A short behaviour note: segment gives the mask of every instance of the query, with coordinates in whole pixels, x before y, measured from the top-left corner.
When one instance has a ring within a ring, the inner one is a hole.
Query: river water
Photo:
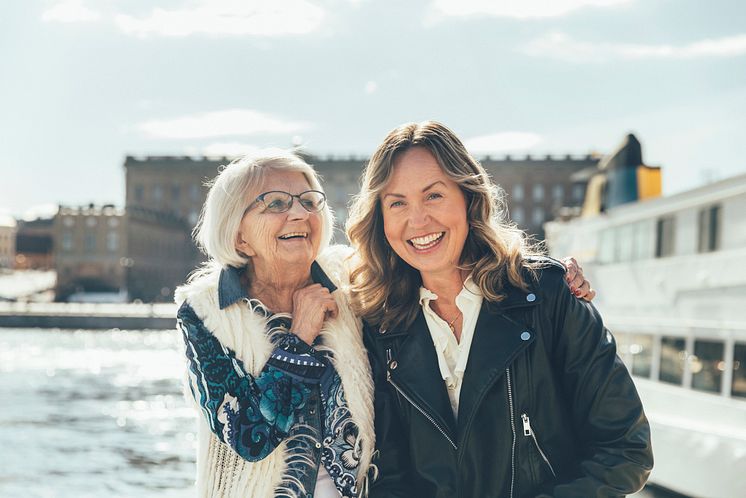
[[[183,370],[182,340],[176,331],[72,331],[25,329],[0,329],[0,498],[194,498],[193,480],[195,474],[196,416],[181,395],[181,377]],[[637,498],[661,498],[667,496],[647,489]]]

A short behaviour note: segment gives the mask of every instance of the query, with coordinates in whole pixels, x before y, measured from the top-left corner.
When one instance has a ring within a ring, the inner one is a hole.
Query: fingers
[[[575,258],[569,257],[562,260],[566,268],[566,273],[565,278],[570,288],[571,292],[575,293],[586,281],[582,269]]]
[[[336,302],[328,289],[319,284],[313,284],[296,291],[293,295],[293,320],[292,331],[310,345],[320,332],[324,322],[328,318],[335,318],[338,314],[338,308]]]

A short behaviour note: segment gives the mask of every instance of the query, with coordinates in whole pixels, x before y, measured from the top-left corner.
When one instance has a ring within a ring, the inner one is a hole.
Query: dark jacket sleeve
[[[282,358],[271,358],[257,377],[246,372],[242,362],[211,333],[189,305],[185,303],[178,311],[177,322],[185,342],[190,391],[213,433],[246,460],[255,461],[265,458],[288,436],[291,427],[296,423],[298,414],[306,405],[314,379],[310,377],[308,367],[301,372],[282,368],[285,356],[294,354],[277,351],[272,353]]]
[[[375,410],[376,456],[373,462],[377,469],[377,478],[373,481],[369,494],[369,498],[411,498],[415,496],[409,477],[409,454],[408,437],[397,406],[396,394],[392,390],[386,378],[386,368],[383,351],[376,350],[377,346],[372,338],[376,328],[364,325],[364,341],[368,351],[374,380],[374,404]]]
[[[555,372],[561,376],[567,402],[573,417],[575,433],[582,445],[582,455],[579,478],[557,486],[550,492],[553,498],[573,498],[581,496],[608,497],[622,497],[642,489],[653,466],[650,430],[638,393],[626,368],[616,354],[616,345],[612,336],[604,326],[601,317],[592,304],[574,298],[567,289],[564,279],[555,272],[545,272],[542,278],[549,277],[542,287],[548,288],[547,304],[552,307]]]

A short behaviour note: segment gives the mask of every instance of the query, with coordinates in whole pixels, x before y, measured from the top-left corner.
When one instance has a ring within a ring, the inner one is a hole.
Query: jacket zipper
[[[427,418],[452,446],[456,450],[457,446],[442,427],[423,409],[408,396],[391,378],[391,372],[387,370],[387,380],[396,390],[399,393],[423,415]],[[387,361],[391,362],[391,350],[387,348]]]
[[[451,444],[454,449],[457,449],[457,445],[453,441],[447,434],[443,428],[425,411],[406,394],[391,378],[390,372],[387,372],[387,381],[411,404],[424,416],[432,423],[435,427],[447,440]]]
[[[510,494],[510,498],[513,498],[514,493],[515,475],[515,461],[516,439],[516,433],[513,402],[512,385],[510,368],[506,368],[507,389],[511,426],[512,436],[511,459],[511,473]]]
[[[556,474],[553,467],[550,462],[546,455],[540,446],[536,437],[535,433],[530,424],[530,420],[527,413],[521,414],[523,425],[524,436],[532,438],[536,448],[547,465],[555,478],[556,478]]]

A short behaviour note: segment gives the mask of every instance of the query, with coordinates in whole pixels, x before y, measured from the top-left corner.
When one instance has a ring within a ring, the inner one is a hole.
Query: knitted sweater
[[[356,460],[356,489],[361,496],[365,494],[374,445],[373,414],[372,402],[373,388],[367,356],[362,343],[360,322],[351,311],[346,292],[348,279],[344,261],[349,253],[349,249],[336,246],[323,252],[316,260],[339,289],[333,294],[339,309],[338,317],[325,321],[316,349],[323,351],[339,377],[343,394],[340,398],[356,431],[345,431],[345,437],[354,449]],[[232,435],[221,433],[225,428],[215,427],[214,417],[203,416],[199,418],[198,465],[197,485],[199,497],[251,497],[296,496],[298,488],[297,468],[309,460],[288,450],[293,446],[293,435],[277,431],[271,433],[287,435],[270,453],[257,460],[243,458],[227,443]],[[176,302],[187,304],[209,332],[236,358],[233,367],[252,380],[267,375],[266,368],[275,347],[268,333],[268,318],[246,302],[240,301],[221,309],[218,294],[219,270],[202,275],[176,291]],[[193,394],[199,391],[202,380],[191,375],[188,382],[189,390]],[[307,444],[307,433],[302,435]],[[206,406],[197,406],[203,412]]]

